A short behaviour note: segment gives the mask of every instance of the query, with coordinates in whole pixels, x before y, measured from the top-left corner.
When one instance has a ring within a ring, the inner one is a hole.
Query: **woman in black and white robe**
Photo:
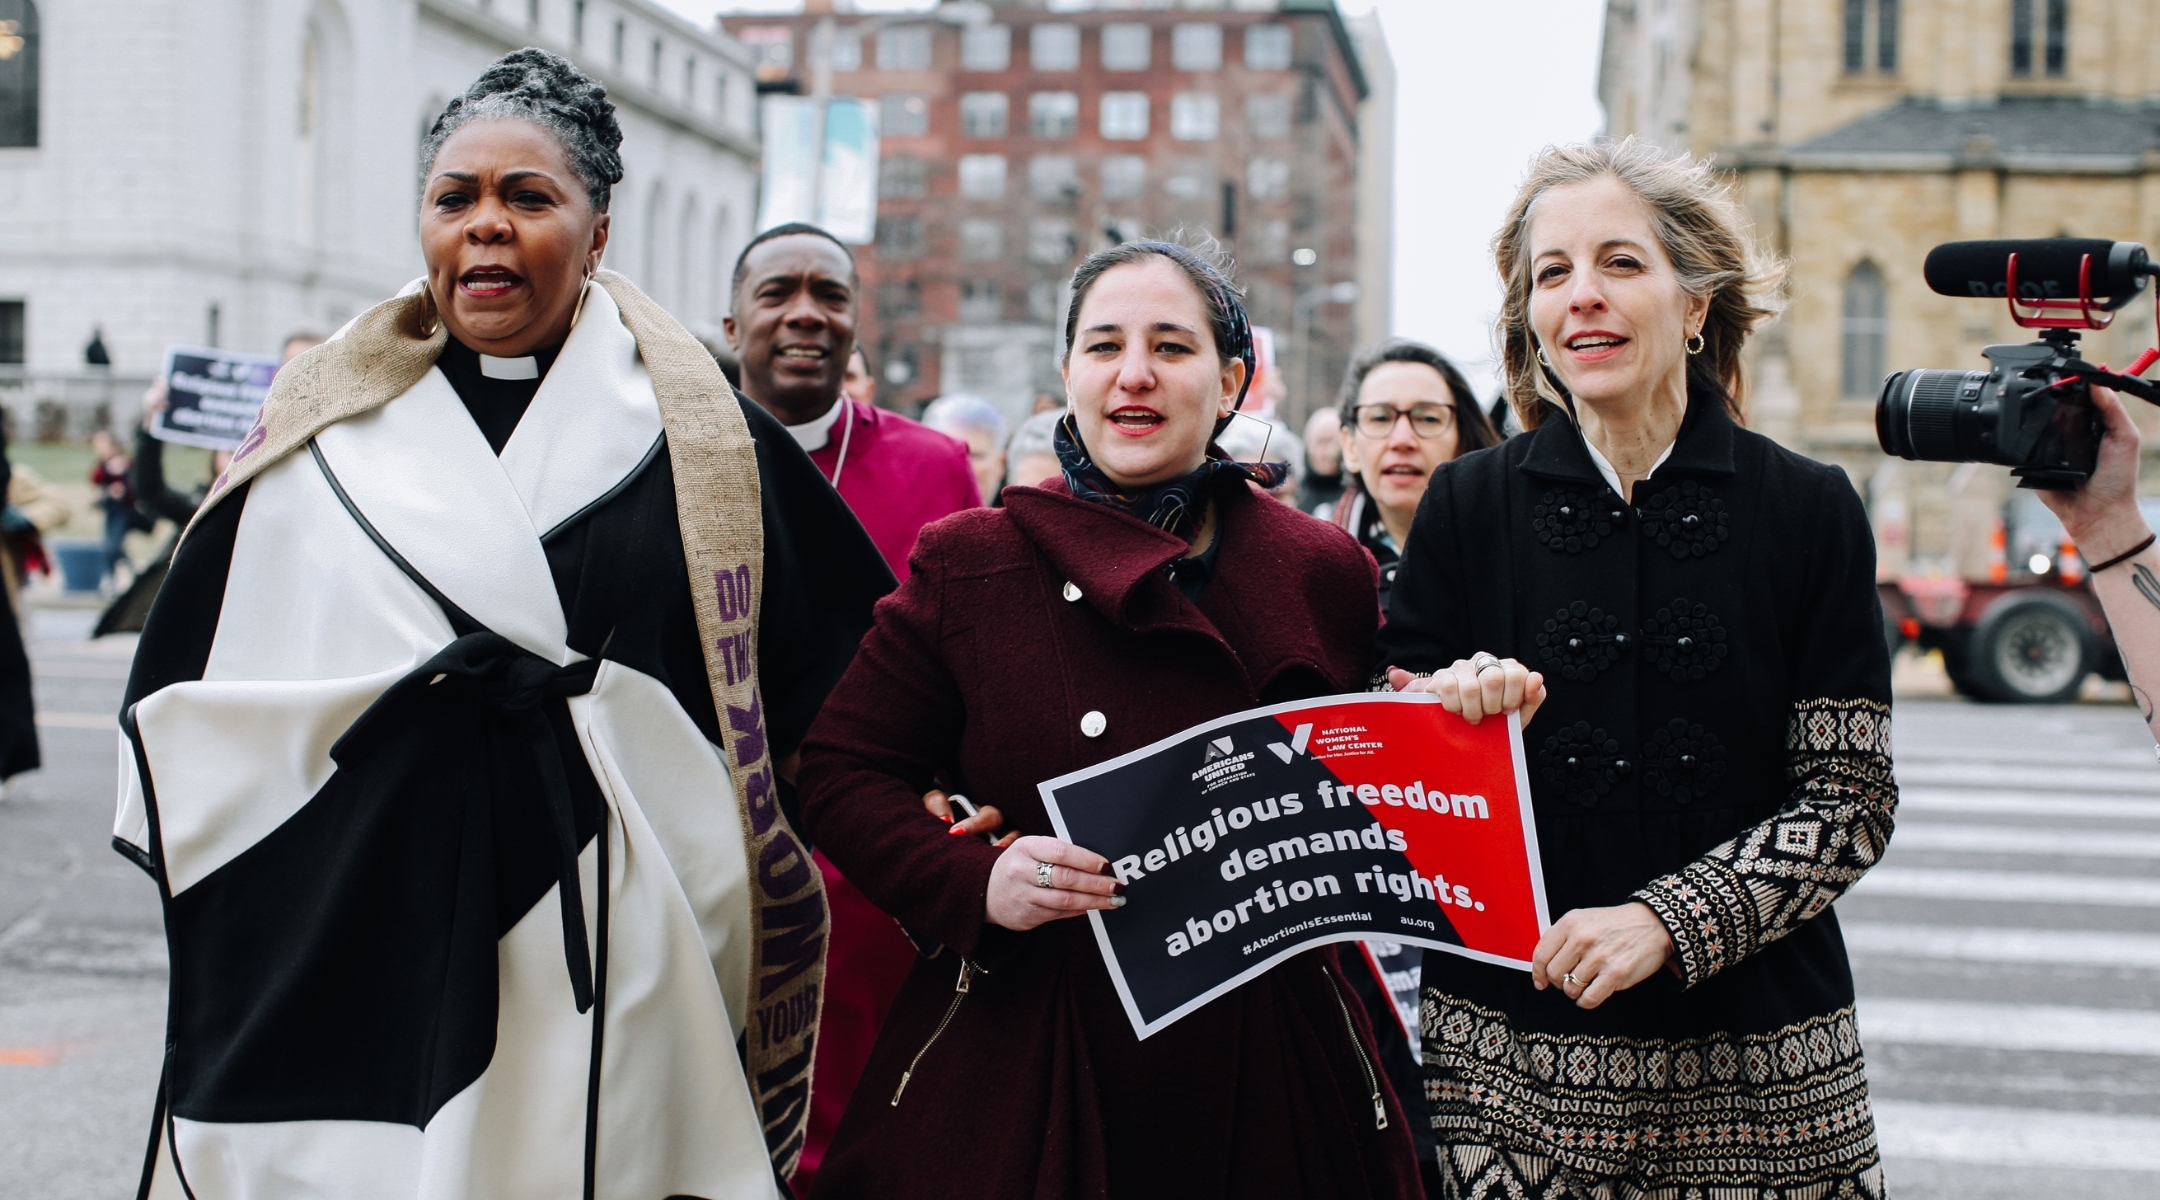
[[[144,1194],[209,1197],[770,1197],[798,1154],[822,967],[825,903],[775,778],[852,653],[890,577],[861,528],[779,425],[732,393],[696,340],[619,276],[597,271],[619,138],[602,92],[560,59],[527,49],[501,61],[437,122],[422,226],[430,277],[283,371],[260,422],[188,531],[145,631],[126,699],[117,846],[151,871],[163,891],[173,968],[169,1050]]]

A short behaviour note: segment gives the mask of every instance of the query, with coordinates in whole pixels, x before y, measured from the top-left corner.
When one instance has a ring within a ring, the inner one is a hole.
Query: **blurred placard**
[[[853,244],[868,244],[875,239],[879,137],[876,109],[862,100],[843,98],[830,101],[825,118],[823,174],[820,183],[819,224],[840,239]]]
[[[167,348],[163,373],[168,385],[168,404],[153,420],[148,431],[159,440],[198,447],[231,450],[240,444],[254,424],[280,362],[274,355],[245,354],[205,347],[176,345]]]

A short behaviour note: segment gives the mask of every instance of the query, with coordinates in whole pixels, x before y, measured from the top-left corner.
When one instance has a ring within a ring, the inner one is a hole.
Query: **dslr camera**
[[[1934,247],[1924,263],[1924,281],[1938,294],[2007,301],[2014,321],[2021,327],[2041,330],[2039,340],[2027,344],[1987,346],[1983,352],[1992,370],[1909,369],[1887,376],[1875,410],[1878,439],[1885,453],[1916,461],[1991,463],[2011,467],[2025,489],[2074,490],[2090,477],[2096,464],[2103,427],[2089,390],[2097,383],[2160,405],[2160,386],[2138,377],[2160,357],[2160,349],[2149,349],[2123,374],[2081,360],[2077,344],[2080,331],[2105,329],[2160,271],[2141,244],[2087,238],[1957,241]]]

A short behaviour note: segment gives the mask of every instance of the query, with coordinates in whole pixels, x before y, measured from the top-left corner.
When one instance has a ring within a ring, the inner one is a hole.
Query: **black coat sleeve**
[[[758,646],[759,681],[772,757],[776,763],[795,753],[826,697],[847,669],[872,621],[872,606],[897,586],[893,574],[851,510],[780,422],[755,403],[737,394],[755,444],[760,480],[764,543],[764,570]]]
[[[1875,584],[1874,540],[1862,503],[1841,472],[1825,467],[1816,473],[1813,502],[1799,510],[1820,515],[1808,523],[1813,535],[1795,539],[1805,556],[1803,588],[1784,643],[1791,691],[1787,744],[1789,792],[1781,810],[1674,873],[1654,880],[1633,895],[1661,917],[1675,941],[1678,964],[1690,986],[1749,956],[1825,911],[1880,858],[1892,833],[1897,795],[1890,754],[1890,667]]]
[[[195,497],[172,490],[166,479],[163,456],[165,444],[144,429],[137,432],[131,473],[137,508],[155,517],[170,519],[183,526],[193,517],[198,502]]]

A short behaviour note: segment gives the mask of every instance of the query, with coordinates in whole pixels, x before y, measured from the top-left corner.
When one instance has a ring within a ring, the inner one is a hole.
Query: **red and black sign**
[[[1548,922],[1518,724],[1512,717],[1473,726],[1425,694],[1355,694],[1254,710],[1207,723],[1111,761],[1039,785],[1059,837],[1107,856],[1128,892],[1124,908],[1089,915],[1136,1034],[1144,1038],[1292,954],[1320,943],[1373,938],[1421,945],[1524,969]]]

